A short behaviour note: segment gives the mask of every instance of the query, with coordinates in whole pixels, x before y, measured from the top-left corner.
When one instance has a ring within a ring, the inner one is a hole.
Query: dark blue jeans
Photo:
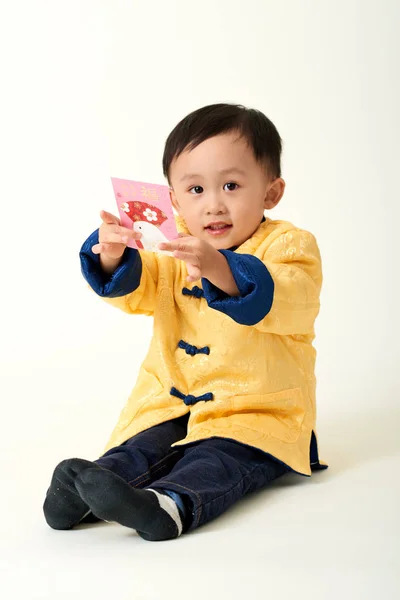
[[[290,470],[289,468],[258,449],[224,438],[212,438],[182,446],[171,448],[171,444],[186,437],[188,416],[180,418],[158,425],[136,435],[117,447],[111,449],[95,462],[101,466],[115,472],[132,486],[138,488],[147,488],[178,493],[183,502],[188,518],[183,530],[193,529],[215,518],[246,494],[264,486]]]

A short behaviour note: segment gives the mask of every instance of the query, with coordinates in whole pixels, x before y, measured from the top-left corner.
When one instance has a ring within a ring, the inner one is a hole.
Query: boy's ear
[[[170,187],[169,191],[171,202],[173,206],[178,213],[180,213],[180,208],[178,203],[176,197],[174,190],[171,188]]]
[[[276,178],[269,187],[266,194],[264,201],[264,207],[269,210],[274,208],[278,204],[282,197],[284,193],[285,189],[285,181],[281,178]]]

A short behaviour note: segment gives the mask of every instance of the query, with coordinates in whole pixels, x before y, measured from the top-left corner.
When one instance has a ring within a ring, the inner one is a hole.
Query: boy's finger
[[[183,251],[189,250],[190,246],[184,244],[182,239],[178,239],[170,241],[171,242],[162,242],[158,244],[157,243],[157,247],[161,250],[165,250],[172,251],[176,250]]]
[[[192,265],[190,265],[190,267],[188,270],[188,274],[187,281],[192,283],[201,279],[201,272],[200,268],[196,267],[192,267]]]
[[[105,242],[101,242],[101,243],[94,245],[91,249],[94,254],[98,254],[110,252],[112,249],[115,250],[116,244],[107,243]],[[118,245],[122,247],[122,250],[124,250],[124,244],[120,244]]]
[[[139,239],[143,236],[140,232],[124,231],[122,230],[121,233],[106,233],[102,235],[101,243],[108,243],[127,244],[130,239]]]
[[[199,260],[198,262],[198,257],[192,253],[178,250],[173,251],[173,256],[178,259],[186,262],[189,263],[194,266],[198,266]]]
[[[119,244],[124,244],[126,245],[128,241],[128,236],[125,236],[118,233],[111,233],[103,235],[100,243],[106,243],[110,244],[114,243]]]
[[[92,252],[95,254],[99,254],[106,251],[107,244],[103,243],[100,243],[93,246],[92,247]]]
[[[133,239],[140,239],[144,235],[140,232],[137,232],[134,230],[121,226],[115,229],[115,233],[117,233],[121,235],[122,236],[127,237]]]
[[[157,244],[157,248],[164,251],[164,250],[168,251],[172,251],[173,249],[172,244],[170,243],[162,242]]]
[[[120,225],[120,221],[119,218],[112,214],[106,211],[102,210],[100,213],[100,217],[104,223],[109,224],[113,224]]]

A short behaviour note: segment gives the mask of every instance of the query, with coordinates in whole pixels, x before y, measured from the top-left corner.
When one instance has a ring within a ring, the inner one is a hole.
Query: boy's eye
[[[233,182],[229,182],[224,185],[224,190],[229,191],[233,191],[237,189],[239,185]]]
[[[189,189],[190,193],[196,194],[200,194],[205,190],[201,187],[203,186],[195,186]]]

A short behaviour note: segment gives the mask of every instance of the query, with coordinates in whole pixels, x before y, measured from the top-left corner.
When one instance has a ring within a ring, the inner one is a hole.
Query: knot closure
[[[181,392],[174,387],[171,387],[170,394],[184,401],[185,405],[193,405],[200,401],[206,401],[213,400],[213,394],[209,392],[198,397],[190,394],[186,395]]]
[[[193,296],[197,298],[200,298],[204,296],[204,293],[202,289],[197,286],[194,286],[191,290],[186,287],[185,286],[182,290],[182,294],[185,295],[189,296]]]
[[[200,353],[209,355],[210,354],[210,350],[208,346],[206,346],[202,348],[197,348],[196,346],[188,344],[184,340],[180,340],[178,344],[178,347],[185,350],[187,354],[193,356]]]

